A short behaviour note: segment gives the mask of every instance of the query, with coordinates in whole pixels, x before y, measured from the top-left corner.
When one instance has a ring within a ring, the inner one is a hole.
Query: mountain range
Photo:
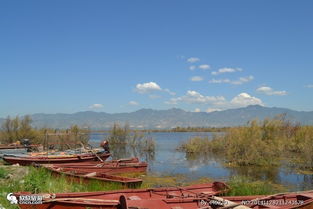
[[[82,127],[87,127],[93,129],[109,129],[114,123],[118,123],[122,124],[127,123],[133,128],[144,129],[165,129],[179,126],[182,127],[219,127],[245,125],[249,121],[257,118],[261,120],[265,118],[272,118],[280,114],[285,114],[287,119],[293,122],[297,122],[304,125],[313,125],[313,111],[297,111],[285,108],[267,107],[256,105],[251,105],[243,108],[231,109],[206,113],[208,112],[190,112],[175,108],[164,110],[142,109],[134,112],[126,113],[111,113],[87,111],[70,114],[56,113],[58,114],[46,114],[40,113],[31,115],[33,121],[32,126],[39,128],[45,127],[54,128],[67,128],[72,125],[76,124]],[[5,118],[0,118],[0,124],[4,119]]]

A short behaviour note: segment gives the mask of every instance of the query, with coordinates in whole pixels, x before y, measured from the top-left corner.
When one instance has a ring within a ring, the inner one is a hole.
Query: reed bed
[[[302,126],[286,121],[283,117],[279,116],[272,119],[266,119],[262,121],[256,120],[249,122],[247,126],[230,128],[223,134],[214,135],[212,139],[207,137],[195,137],[190,139],[178,148],[190,155],[202,155],[208,153],[218,156],[224,160],[227,165],[232,166],[279,166],[283,164],[300,169],[306,169],[313,170],[313,126]]]

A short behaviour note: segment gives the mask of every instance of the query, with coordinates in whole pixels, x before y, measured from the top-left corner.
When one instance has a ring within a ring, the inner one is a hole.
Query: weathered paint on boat
[[[78,162],[91,161],[95,161],[100,160],[97,158],[102,158],[100,159],[105,160],[111,155],[108,153],[102,152],[96,153],[98,154],[92,153],[77,154],[71,155],[63,155],[57,156],[53,155],[49,156],[34,156],[36,157],[29,156],[25,157],[9,156],[4,156],[3,159],[4,160],[9,163],[12,164],[29,165],[36,163],[37,164],[61,163],[69,163]]]

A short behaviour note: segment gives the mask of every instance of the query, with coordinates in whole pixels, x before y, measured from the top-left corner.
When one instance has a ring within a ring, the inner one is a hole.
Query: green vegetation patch
[[[201,155],[209,153],[219,157],[225,161],[229,166],[280,166],[284,159],[284,163],[290,166],[307,170],[313,170],[313,126],[300,126],[286,121],[283,116],[278,116],[273,119],[266,119],[263,121],[254,120],[248,123],[248,125],[244,127],[237,127],[229,128],[225,134],[215,134],[212,139],[205,137],[195,137],[190,139],[185,143],[178,148],[188,154]]]
[[[0,179],[3,179],[7,177],[8,173],[8,171],[2,167],[0,167]]]
[[[230,180],[226,183],[228,184],[230,188],[229,192],[224,195],[229,196],[234,196],[253,195],[266,195],[278,193],[287,191],[287,189],[281,185],[275,184],[269,181],[253,181],[252,179],[242,176],[237,176],[230,178]]]

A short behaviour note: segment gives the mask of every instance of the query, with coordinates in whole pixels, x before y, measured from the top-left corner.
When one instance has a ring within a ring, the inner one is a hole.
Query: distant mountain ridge
[[[286,114],[286,118],[294,122],[298,122],[305,125],[313,125],[313,111],[297,111],[285,108],[269,107],[265,107],[257,105],[252,105],[243,108],[231,109],[207,113],[205,112],[190,112],[175,108],[164,110],[142,109],[134,112],[126,113],[116,113],[112,114],[103,112],[95,112],[91,111],[79,112],[71,114],[63,114],[59,113],[55,114],[35,114],[31,115],[33,122],[32,126],[39,128],[45,127],[54,128],[67,128],[72,125],[76,124],[82,127],[88,127],[92,129],[109,129],[115,122],[124,124],[125,123],[129,123],[131,127],[136,128],[165,129],[179,126],[184,127],[190,126],[193,127],[214,127],[233,126],[244,125],[249,121],[256,118],[261,119],[274,117],[279,114]],[[0,123],[4,120],[0,118]]]

